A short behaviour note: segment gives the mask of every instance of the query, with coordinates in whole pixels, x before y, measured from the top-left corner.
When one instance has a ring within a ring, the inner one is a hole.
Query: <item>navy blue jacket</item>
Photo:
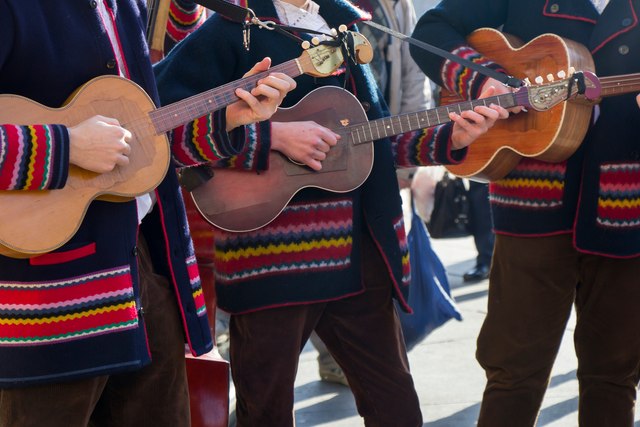
[[[112,373],[139,368],[151,362],[144,325],[143,308],[140,304],[136,241],[138,232],[142,232],[149,244],[155,269],[173,284],[188,343],[194,354],[202,354],[212,349],[212,340],[202,298],[199,277],[176,175],[172,166],[156,192],[157,204],[138,228],[135,202],[118,203],[92,202],[78,231],[69,242],[54,252],[35,259],[14,259],[0,256],[0,354],[0,387],[65,380]],[[0,93],[20,94],[50,107],[59,107],[75,89],[92,78],[104,74],[117,74],[113,51],[104,33],[93,0],[68,0],[61,2],[38,0],[1,0],[0,6]],[[146,18],[145,2],[130,0],[106,0],[114,14],[127,68],[132,80],[141,85],[156,102],[158,98],[143,31]],[[117,291],[99,296],[101,291],[108,288]],[[37,325],[38,335],[32,335],[31,325]],[[26,306],[24,301],[35,301],[34,306]]]
[[[615,257],[632,257],[640,255],[640,162],[639,134],[640,112],[635,101],[635,93],[604,98],[597,109],[599,115],[595,124],[591,126],[579,149],[565,162],[554,164],[533,160],[524,160],[506,177],[491,184],[491,199],[496,233],[524,236],[540,236],[573,232],[575,247],[581,251]],[[638,22],[640,0],[611,0],[601,16],[589,0],[444,0],[420,19],[413,36],[450,51],[458,50],[465,44],[465,37],[476,29],[483,27],[497,28],[526,42],[543,33],[552,33],[585,45],[594,60],[596,74],[601,77],[640,72],[640,26]],[[413,46],[411,52],[418,65],[438,84],[452,77],[443,61]],[[507,69],[509,64],[500,64]]]
[[[216,288],[219,306],[233,314],[282,306],[340,299],[363,291],[361,270],[367,265],[361,254],[361,238],[363,231],[371,234],[384,260],[397,297],[407,310],[405,297],[410,280],[409,261],[395,167],[456,162],[467,150],[452,154],[449,137],[451,126],[445,125],[438,128],[397,138],[374,141],[375,160],[370,174],[361,187],[345,193],[335,193],[315,188],[304,188],[294,196],[280,215],[271,223],[257,230],[244,233],[232,233],[216,230],[215,240]],[[252,65],[268,55],[276,65],[298,57],[302,51],[299,43],[277,32],[252,27],[249,52],[242,46],[242,26],[215,14],[172,51],[155,69],[163,102],[173,102],[241,77]],[[343,86],[354,94],[366,109],[369,120],[388,114],[368,65],[352,65],[349,79],[345,82],[345,69],[322,79],[303,74],[295,79],[299,85],[283,100],[283,106],[290,107],[311,91],[321,86]],[[270,121],[251,126],[248,134],[250,139],[241,155],[224,166],[257,171],[266,168],[270,144]],[[356,30],[355,24],[364,18],[363,13],[345,0],[316,0],[320,7],[320,14],[332,29],[346,24],[350,30]],[[278,20],[272,0],[255,0],[248,5],[263,20]],[[173,83],[179,75],[181,79],[180,86]]]

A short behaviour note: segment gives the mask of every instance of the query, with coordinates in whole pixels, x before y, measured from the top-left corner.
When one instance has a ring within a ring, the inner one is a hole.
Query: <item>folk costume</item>
[[[155,204],[144,218],[138,218],[136,201],[117,203],[92,201],[76,234],[61,247],[52,252],[26,259],[0,258],[0,388],[53,385],[52,404],[60,396],[59,383],[112,376],[139,370],[170,349],[158,348],[144,325],[149,309],[142,304],[160,295],[167,309],[163,317],[172,320],[155,327],[160,334],[169,333],[163,327],[170,326],[177,339],[172,345],[173,353],[183,358],[185,341],[193,355],[204,354],[213,348],[199,276],[173,161],[164,179],[154,192]],[[120,73],[140,85],[158,105],[158,97],[143,30],[147,14],[144,1],[109,0],[58,2],[45,2],[34,0],[2,0],[0,9],[0,93],[21,95],[53,108],[60,107],[73,91],[96,76]],[[65,185],[69,169],[69,135],[66,127],[58,124],[36,124],[30,125],[1,124],[0,129],[0,189],[11,191],[55,191]],[[180,127],[173,134],[174,155],[179,164],[194,163],[193,157],[182,153],[197,151],[204,162],[236,154],[244,139],[243,130],[229,138],[225,130],[225,114],[221,111],[196,120],[211,131],[193,138],[193,124]],[[112,27],[119,46],[115,50],[106,34],[106,27]],[[161,289],[140,287],[145,280],[160,284]],[[141,252],[145,252],[146,272],[141,272]],[[7,408],[4,394],[0,414]],[[105,16],[112,25],[105,26]]]
[[[358,409],[368,425],[418,426],[422,420],[392,300],[392,294],[409,311],[405,296],[410,278],[409,263],[395,165],[418,165],[455,162],[464,157],[466,150],[451,152],[451,125],[432,129],[374,142],[375,159],[370,175],[360,187],[343,194],[307,187],[297,193],[273,222],[253,232],[233,233],[215,229],[216,289],[219,307],[231,313],[231,365],[236,388],[238,425],[292,425],[293,386],[299,353],[314,328],[344,370],[356,398]],[[243,26],[216,13],[154,68],[164,102],[172,102],[241,77],[246,66],[267,55],[277,65],[301,55],[300,44],[286,36],[254,26],[250,29],[249,51],[243,46]],[[303,75],[296,78],[297,88],[286,96],[282,107],[292,107],[312,90],[327,85],[344,87],[358,97],[371,120],[388,114],[368,66],[350,64],[348,73],[344,66],[327,78],[319,78]],[[248,127],[246,148],[239,155],[218,163],[217,167],[245,169],[248,174],[267,169],[271,138],[271,123],[267,121]],[[355,32],[357,22],[369,18],[348,2],[341,0],[319,0],[314,4],[329,28],[338,28],[342,23]],[[280,22],[285,19],[270,0],[258,0],[247,4],[261,20]],[[173,84],[176,75],[182,76],[180,85]],[[298,32],[299,37],[310,39],[311,35]]]
[[[634,93],[604,98],[593,110],[589,128],[578,150],[565,161],[551,163],[525,158],[504,178],[491,183],[490,194],[495,231],[497,235],[490,281],[488,314],[479,337],[477,357],[488,377],[478,426],[534,425],[560,341],[574,304],[578,315],[574,337],[579,364],[577,374],[580,385],[580,426],[632,425],[637,383],[640,378],[640,337],[638,333],[640,290],[637,279],[640,269],[640,188],[637,184],[640,176],[640,152],[638,148],[638,123],[640,119]],[[544,33],[551,33],[580,43],[586,47],[595,62],[595,71],[600,77],[637,73],[640,69],[640,27],[638,20],[640,2],[636,0],[613,0],[601,2],[586,0],[534,0],[525,2],[512,0],[445,0],[420,18],[413,36],[492,68],[509,68],[509,64],[497,64],[466,44],[465,37],[478,28],[493,27],[518,38],[525,43]],[[477,73],[413,48],[411,53],[418,64],[435,82],[468,98],[476,96],[486,79]]]

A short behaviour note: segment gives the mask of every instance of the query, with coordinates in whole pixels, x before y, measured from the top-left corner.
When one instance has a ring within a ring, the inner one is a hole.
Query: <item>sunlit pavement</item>
[[[476,337],[486,312],[487,281],[471,284],[462,283],[462,274],[474,265],[476,253],[471,238],[432,240],[434,248],[447,268],[453,295],[463,316],[463,321],[451,320],[431,334],[408,354],[421,405],[426,427],[462,427],[475,426],[484,384],[484,375],[474,358]],[[296,404],[295,409],[297,427],[314,426],[347,427],[362,426],[363,422],[357,414],[353,398],[348,388],[344,386],[321,382],[317,370],[316,351],[308,344],[301,356],[295,391]],[[574,318],[569,321],[560,352],[557,358],[538,422],[538,427],[577,427],[577,400],[576,361],[572,343]],[[640,406],[636,411],[636,420],[640,420]],[[636,421],[636,426],[640,426],[640,421]]]

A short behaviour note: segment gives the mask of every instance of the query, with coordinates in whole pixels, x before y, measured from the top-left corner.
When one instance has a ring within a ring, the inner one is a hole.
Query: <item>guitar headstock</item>
[[[316,77],[326,77],[338,69],[345,59],[341,48],[340,43],[329,43],[327,44],[319,43],[312,47],[308,47],[299,58],[299,65],[304,73]],[[373,57],[373,50],[368,40],[360,33],[348,31],[345,35],[352,38],[353,42],[353,55],[358,63],[368,63]]]
[[[515,95],[518,101],[518,104],[539,111],[546,111],[560,103],[581,96],[591,101],[597,99],[600,95],[600,84],[596,76],[592,73],[588,71],[583,72],[570,70],[569,78],[563,71],[558,73],[559,80],[555,81],[552,75],[547,76],[548,83],[543,83],[544,79],[538,76],[535,80],[536,85],[532,85],[526,78],[525,84]]]

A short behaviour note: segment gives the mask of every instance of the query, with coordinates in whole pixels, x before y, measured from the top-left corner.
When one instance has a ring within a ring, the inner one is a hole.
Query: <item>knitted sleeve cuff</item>
[[[442,164],[457,164],[465,159],[469,149],[465,148],[456,150],[452,149],[452,139],[453,123],[451,122],[446,124],[441,125],[436,128],[435,137],[436,142],[435,159],[436,162]]]
[[[221,157],[230,157],[239,154],[245,146],[246,134],[244,125],[234,129],[230,132],[226,132],[226,108],[224,108],[212,113],[215,125],[213,131],[213,139],[218,147],[217,152],[221,154]]]
[[[65,125],[0,125],[0,190],[35,190],[58,189],[64,187],[67,181],[69,166],[69,134]]]
[[[448,90],[460,95],[465,99],[476,99],[480,96],[480,91],[483,85],[488,78],[486,76],[450,60],[445,60],[441,73],[441,77],[444,85]],[[484,56],[469,46],[462,46],[451,52],[465,59],[498,71],[505,71],[502,67]]]

